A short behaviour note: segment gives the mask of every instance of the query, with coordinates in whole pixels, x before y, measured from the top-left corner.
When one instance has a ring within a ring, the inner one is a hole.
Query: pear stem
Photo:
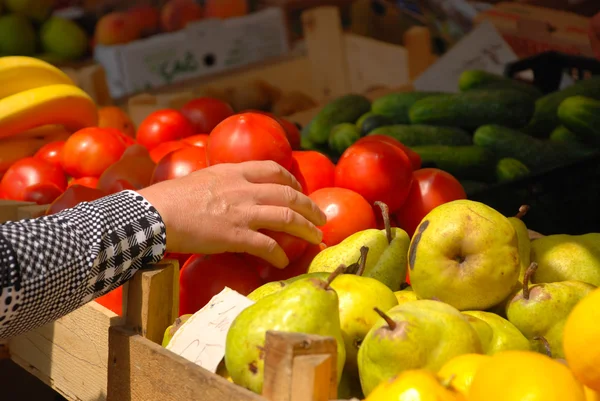
[[[518,212],[515,216],[515,218],[520,219],[521,219],[526,215],[530,208],[530,206],[526,205],[521,205]]]
[[[328,289],[333,280],[339,275],[344,273],[347,267],[343,264],[341,264],[329,275],[326,281],[326,285],[325,288]]]
[[[382,213],[382,216],[385,228],[387,240],[388,240],[388,244],[392,242],[393,238],[392,233],[390,220],[389,215],[389,206],[384,203],[380,201],[375,201],[374,204],[380,208]]]
[[[543,345],[545,349],[546,355],[551,358],[552,358],[552,354],[551,347],[548,341],[545,337],[541,336],[537,336],[532,339],[534,340],[542,342]]]
[[[455,379],[456,375],[457,374],[451,374],[450,376],[440,382],[440,383],[443,387],[447,389],[451,387],[452,381]]]
[[[538,263],[532,262],[527,269],[524,275],[523,282],[523,298],[527,300],[528,300],[530,295],[529,286],[530,280],[532,276],[536,271],[538,267]]]
[[[395,321],[382,311],[378,308],[376,307],[375,306],[374,311],[382,317],[386,322],[389,327],[390,330],[395,330],[397,326],[397,324]]]
[[[361,276],[364,272],[366,265],[367,256],[369,249],[368,247],[364,246],[363,245],[360,249],[360,257],[358,263],[358,269],[356,273],[357,276]]]

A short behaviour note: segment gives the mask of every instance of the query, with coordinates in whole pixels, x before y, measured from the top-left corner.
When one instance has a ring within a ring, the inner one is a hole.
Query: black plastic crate
[[[483,202],[508,216],[515,215],[520,205],[526,204],[532,207],[523,220],[528,227],[544,234],[581,234],[600,231],[600,154],[595,154],[589,157],[543,172],[538,173],[512,182],[497,185],[469,194],[469,199]],[[521,71],[532,70],[534,77],[533,84],[545,93],[553,92],[559,88],[563,72],[577,80],[584,79],[593,75],[600,75],[600,62],[594,59],[551,52],[547,52],[509,64],[505,67],[505,76],[513,78]]]

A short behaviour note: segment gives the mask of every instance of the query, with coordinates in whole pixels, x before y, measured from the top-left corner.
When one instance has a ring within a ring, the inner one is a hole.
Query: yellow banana
[[[98,120],[97,108],[93,100],[82,90],[75,86],[63,84],[57,84],[28,90],[13,95],[0,100],[0,138],[13,136],[25,131],[44,125],[55,124],[61,124],[68,130],[73,132],[86,127],[95,126]]]
[[[76,85],[69,76],[58,68],[46,62],[32,57],[20,56],[6,56],[0,58],[0,99],[31,89],[57,84]]]
[[[54,136],[69,136],[72,132],[65,129],[64,126],[57,124],[52,124],[48,125],[43,125],[20,133],[16,135],[16,138],[22,139],[29,138],[44,138]]]

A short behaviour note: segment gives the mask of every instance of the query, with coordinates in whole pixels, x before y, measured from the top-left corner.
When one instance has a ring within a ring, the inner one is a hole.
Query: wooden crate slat
[[[110,332],[110,363],[108,369],[108,401],[172,401],[195,400],[234,401],[266,401],[264,398],[239,386],[234,385],[225,379],[204,369],[180,356],[136,334],[133,330],[123,327],[111,327]]]
[[[108,330],[111,326],[123,324],[125,320],[95,302],[91,302],[53,323],[34,330],[26,334],[10,339],[8,343],[12,360],[70,400],[84,400],[95,401],[105,399],[106,393],[108,358]]]

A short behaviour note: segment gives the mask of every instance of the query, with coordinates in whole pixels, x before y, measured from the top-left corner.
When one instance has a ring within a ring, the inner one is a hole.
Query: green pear
[[[522,282],[525,272],[530,264],[531,242],[529,238],[529,233],[527,227],[522,219],[529,210],[529,206],[523,204],[519,209],[519,211],[516,216],[507,218],[515,230],[517,237],[519,255],[520,265],[520,270],[519,281]]]
[[[533,283],[547,283],[570,280],[582,281],[600,287],[600,233],[590,233],[581,235],[573,235],[559,234],[544,236],[531,242],[531,259],[539,265],[532,279]]]
[[[343,270],[341,265],[325,280],[314,278],[300,279],[286,286],[278,292],[268,295],[242,311],[234,320],[227,334],[225,352],[225,365],[234,383],[260,394],[262,390],[264,375],[264,350],[266,333],[270,330],[330,336],[337,340],[337,370],[339,383],[345,362],[345,348],[340,325],[338,295],[330,286],[331,282]]]
[[[56,0],[4,0],[4,4],[8,10],[15,13],[34,20],[37,22],[42,22],[47,18],[48,18],[55,4]]]
[[[405,280],[407,264],[406,256],[410,239],[407,233],[402,229],[390,226],[388,211],[386,205],[380,202],[375,203],[381,207],[385,226],[385,230],[369,229],[360,231],[348,237],[340,243],[322,250],[313,260],[308,268],[308,272],[331,272],[341,264],[348,266],[356,264],[361,256],[361,248],[368,247],[368,255],[362,276],[374,278],[385,284],[393,291],[399,290],[401,285]]]
[[[508,319],[533,345],[536,350],[541,351],[541,345],[539,339],[543,337],[547,342],[552,354],[555,358],[564,358],[562,343],[564,325],[571,311],[579,301],[596,288],[591,284],[575,280],[529,285],[529,280],[539,266],[532,262],[525,275],[522,289],[508,303],[506,313]]]
[[[508,219],[496,210],[482,203],[469,200],[456,200],[438,206],[426,215],[418,226],[410,244],[408,259],[411,286],[419,299],[436,299],[449,304],[460,310],[483,310],[498,304],[507,297],[518,279],[520,269],[517,233]]]
[[[504,350],[531,350],[531,346],[529,340],[511,323],[507,320],[493,313],[482,311],[466,311],[462,314],[467,315],[468,320],[479,336],[482,345],[483,353],[491,355]]]
[[[351,375],[358,377],[357,355],[359,347],[367,333],[380,317],[374,310],[375,307],[384,312],[399,304],[393,292],[384,284],[375,279],[352,274],[342,274],[334,279],[330,286],[338,293],[339,303],[339,311],[342,333],[346,350],[346,363],[345,370]]]
[[[167,346],[173,337],[176,332],[193,314],[185,314],[178,317],[172,325],[167,327],[164,334],[162,344],[163,347],[167,347]]]
[[[278,292],[286,286],[286,283],[283,281],[275,281],[266,283],[259,287],[254,290],[245,297],[255,302],[265,297],[274,293]]]
[[[468,353],[482,353],[481,343],[477,334],[465,317],[455,308],[442,302],[430,300],[407,301],[392,308],[386,313],[379,311],[381,317],[367,334],[359,350],[358,363],[361,385],[364,393],[367,397],[377,385],[406,370],[413,369],[425,369],[437,372],[444,363],[456,356]]]
[[[394,294],[399,304],[404,302],[417,300],[417,299],[416,295],[412,289],[413,288],[409,286],[401,290],[394,292]]]
[[[60,57],[67,60],[79,60],[84,56],[88,48],[88,39],[85,31],[74,21],[56,16],[53,16],[46,20],[40,29],[40,38],[42,46],[44,52],[55,54]]]
[[[31,22],[26,18],[20,15],[14,14],[0,15],[0,53],[12,56],[33,56],[36,51],[37,39],[35,29]]]

